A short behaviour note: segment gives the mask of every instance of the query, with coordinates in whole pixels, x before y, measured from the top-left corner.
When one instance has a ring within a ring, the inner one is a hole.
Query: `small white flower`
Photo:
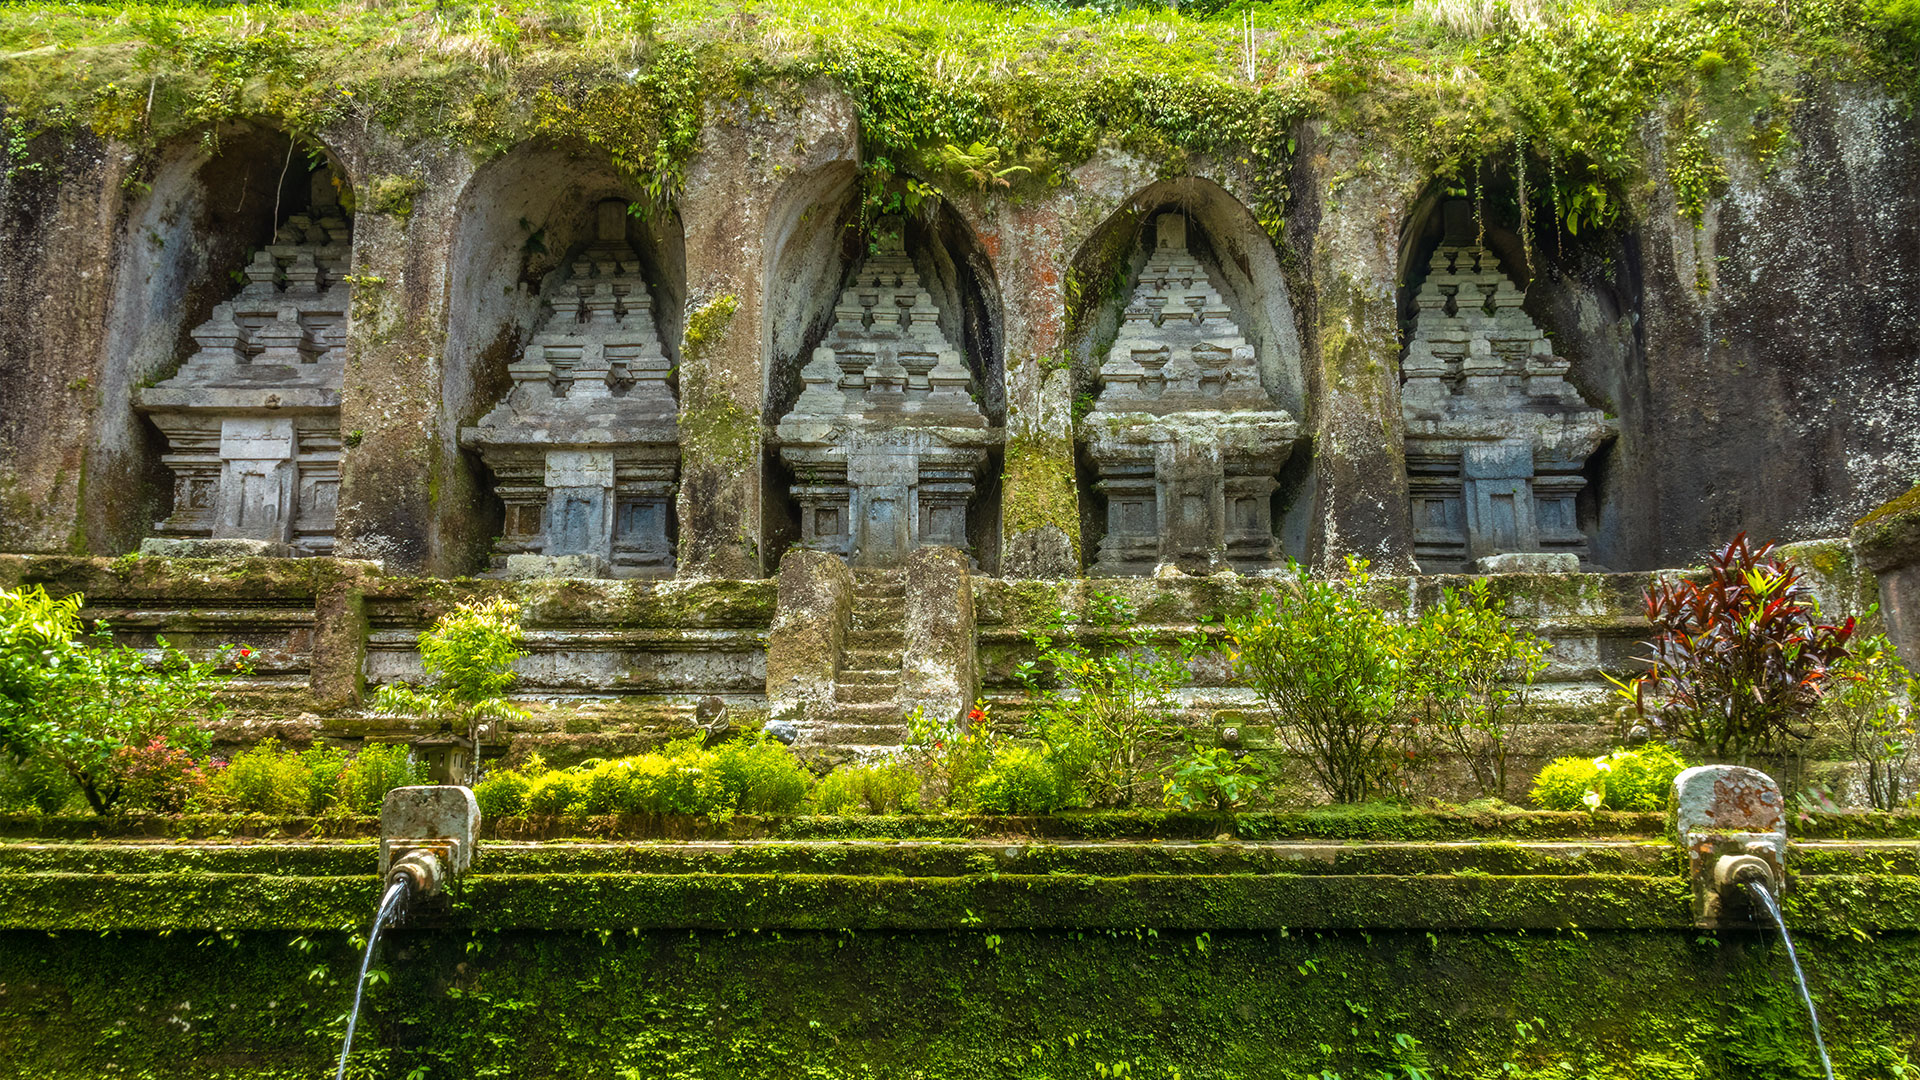
[[[1599,809],[1602,799],[1601,795],[1598,791],[1590,789],[1583,794],[1581,801],[1589,810],[1595,810]]]
[[[1612,770],[1612,766],[1609,760],[1606,756],[1595,758],[1592,763],[1596,770],[1602,773],[1610,773]]]

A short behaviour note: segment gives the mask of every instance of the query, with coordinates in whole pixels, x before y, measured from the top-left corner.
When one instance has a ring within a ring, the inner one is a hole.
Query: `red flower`
[[[238,653],[241,658],[249,658],[254,651],[249,648],[241,648]]]
[[[981,709],[977,707],[970,710],[967,715],[968,720],[977,722],[985,719],[985,712]]]

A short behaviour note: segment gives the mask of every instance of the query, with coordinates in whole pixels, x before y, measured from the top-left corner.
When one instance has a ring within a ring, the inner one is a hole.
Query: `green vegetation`
[[[1824,697],[1823,708],[1827,722],[1838,731],[1844,746],[1866,769],[1862,778],[1871,808],[1890,811],[1905,806],[1914,795],[1911,777],[1917,751],[1914,709],[1917,680],[1897,655],[1883,633],[1857,643],[1852,654],[1838,667],[1835,689]]]
[[[214,693],[224,674],[244,669],[248,648],[229,648],[210,661],[197,663],[159,638],[156,658],[117,643],[104,622],[87,631],[78,615],[84,599],[78,593],[55,599],[38,587],[0,591],[0,750],[16,762],[37,761],[39,781],[45,782],[47,765],[66,773],[95,814],[110,813],[130,790],[171,805],[192,766],[190,750],[203,750],[207,738],[195,722],[217,718],[224,710]],[[51,798],[43,782],[31,796],[37,804]]]
[[[496,728],[508,721],[526,718],[527,712],[513,705],[505,696],[517,680],[511,665],[526,653],[519,646],[524,637],[517,603],[498,597],[461,603],[417,637],[418,648],[430,683],[424,690],[400,682],[381,686],[375,707],[384,714],[416,716],[469,739],[477,762],[484,725]]]
[[[1675,752],[1662,744],[1650,744],[1638,749],[1620,750],[1591,759],[1572,757],[1559,758],[1544,767],[1535,779],[1531,793],[1534,803],[1544,809],[1560,811],[1585,810],[1658,811],[1666,807],[1674,778],[1689,764]]]
[[[1432,740],[1464,762],[1473,782],[1483,796],[1503,798],[1508,794],[1509,739],[1516,725],[1527,716],[1532,680],[1546,668],[1549,644],[1525,632],[1516,633],[1484,579],[1474,579],[1464,588],[1446,587],[1439,602],[1424,609],[1416,623],[1406,629],[1400,645],[1401,694],[1415,738]]]
[[[513,5],[405,0],[345,7],[313,0],[242,6],[151,1],[131,4],[19,3],[0,8],[0,97],[9,102],[8,170],[15,171],[38,132],[84,128],[143,147],[185,136],[215,140],[213,121],[258,117],[307,137],[338,126],[382,124],[404,139],[448,138],[489,156],[534,136],[595,146],[659,201],[674,196],[711,107],[775,107],[797,82],[825,78],[853,97],[874,178],[909,177],[953,191],[1019,192],[1055,183],[1102,145],[1135,152],[1175,175],[1197,154],[1243,159],[1254,167],[1256,215],[1276,237],[1286,214],[1295,122],[1313,115],[1390,140],[1417,167],[1470,184],[1486,163],[1528,162],[1538,217],[1578,230],[1604,224],[1647,171],[1642,118],[1663,114],[1673,143],[1664,154],[1681,210],[1691,213],[1723,174],[1707,132],[1764,160],[1781,149],[1806,76],[1876,80],[1912,94],[1920,18],[1912,0],[1807,0],[1787,8],[1760,0],[1504,3],[1487,0],[1295,0],[1070,5],[859,1],[828,7],[789,0],[753,0],[725,8],[688,1],[524,0]]]
[[[663,752],[608,760],[590,760],[568,769],[551,770],[537,754],[519,769],[495,769],[473,787],[475,796],[486,819],[530,815],[586,816],[639,814],[726,817],[734,813],[779,814],[796,811],[811,787],[811,777],[784,746],[758,735],[705,749],[694,738],[670,743]]]

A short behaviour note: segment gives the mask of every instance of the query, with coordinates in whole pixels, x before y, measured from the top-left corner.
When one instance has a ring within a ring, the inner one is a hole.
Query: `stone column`
[[[796,549],[783,556],[778,580],[777,605],[766,648],[767,696],[771,715],[780,720],[820,722],[828,718],[834,707],[834,682],[850,621],[853,591],[853,573],[839,556],[826,552]]]
[[[764,364],[769,351],[765,290],[771,213],[783,188],[782,179],[824,161],[852,154],[858,140],[852,105],[839,93],[811,87],[797,107],[766,114],[762,105],[718,105],[708,117],[700,148],[688,165],[678,205],[684,229],[688,310],[680,353],[679,393],[682,458],[678,513],[678,572],[682,577],[761,577],[770,555],[763,548],[763,458]]]
[[[960,550],[946,546],[918,549],[907,558],[905,568],[904,662],[898,703],[907,711],[919,706],[929,718],[957,722],[977,694],[978,682],[972,588],[967,557]]]
[[[1065,264],[1069,256],[1060,194],[1031,203],[1002,204],[981,237],[998,273],[1005,316],[1006,438],[1002,485],[1002,574],[1009,577],[1052,578],[1077,576],[1081,566],[1079,508],[1075,474],[1071,412],[1072,380],[1062,337],[1065,315]]]
[[[393,146],[376,125],[364,136],[356,123],[337,144],[356,192],[365,193],[379,180],[412,177],[424,183],[406,206],[406,214],[363,209],[355,216],[347,370],[341,394],[342,462],[336,528],[338,556],[381,560],[389,571],[447,574],[472,572],[465,559],[476,524],[471,510],[481,496],[442,425],[443,355],[447,338],[447,288],[459,203],[472,177],[473,164],[463,152]]]
[[[1396,244],[1418,177],[1405,165],[1316,123],[1303,128],[1299,225],[1312,230],[1311,299],[1314,314],[1307,357],[1313,443],[1323,521],[1319,563],[1328,570],[1340,568],[1348,554],[1372,561],[1374,573],[1405,574],[1414,568],[1398,379],[1400,347],[1396,302]]]

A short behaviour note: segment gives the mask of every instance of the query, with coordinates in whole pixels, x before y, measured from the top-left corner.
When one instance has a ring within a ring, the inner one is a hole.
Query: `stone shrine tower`
[[[513,389],[475,425],[461,429],[460,444],[478,451],[495,476],[495,490],[505,505],[504,532],[495,545],[493,573],[511,576],[634,577],[672,575],[675,564],[669,523],[679,465],[677,406],[638,255],[627,240],[627,203],[606,199],[595,208],[595,241],[577,257],[548,299],[545,312],[522,358],[508,367]]]
[[[878,247],[853,276],[835,308],[835,323],[800,374],[804,390],[776,428],[782,458],[797,478],[791,490],[801,506],[802,546],[838,553],[858,566],[893,567],[915,548],[939,545],[966,548],[969,504],[990,449],[1002,440],[971,395],[971,371],[937,324],[940,313],[905,250],[901,222],[891,219],[880,222]]]
[[[1521,308],[1524,296],[1502,272],[1493,251],[1473,240],[1469,204],[1456,199],[1445,207],[1446,232],[1429,263],[1429,275],[1414,298],[1418,309],[1403,366],[1402,409],[1406,427],[1406,456],[1416,556],[1424,572],[1464,572],[1485,556],[1510,553],[1557,553],[1564,557],[1555,569],[1574,570],[1588,557],[1588,544],[1576,518],[1576,497],[1587,481],[1580,472],[1591,455],[1617,434],[1618,424],[1587,404],[1565,377],[1571,363],[1552,354],[1550,343]]]
[[[198,347],[173,377],[138,392],[136,405],[164,434],[169,448],[163,459],[174,475],[173,511],[142,545],[143,553],[173,555],[327,555],[333,550],[341,442],[339,419],[350,289],[345,279],[351,253],[350,228],[336,197],[331,170],[323,167],[312,174],[309,211],[291,215],[245,269],[246,285],[190,333]]]
[[[1272,531],[1272,496],[1299,431],[1295,419],[1277,406],[1262,384],[1256,357],[1207,271],[1188,250],[1184,216],[1168,212],[1155,218],[1155,246],[1134,288],[1115,341],[1099,370],[1100,393],[1080,429],[1107,502],[1107,530],[1091,572],[1107,576],[1148,574],[1167,562],[1198,573],[1228,568],[1249,571],[1275,565],[1282,555]]]

